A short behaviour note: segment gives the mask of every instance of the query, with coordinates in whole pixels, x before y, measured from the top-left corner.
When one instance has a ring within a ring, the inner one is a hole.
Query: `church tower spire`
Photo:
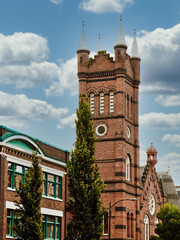
[[[132,48],[131,52],[131,56],[134,57],[138,57],[139,59],[138,45],[137,46],[136,33],[136,29],[134,29],[134,36]]]
[[[84,29],[84,22],[83,20],[82,26],[82,30],[80,42],[79,50],[88,50],[88,44],[87,43],[85,34]]]
[[[122,24],[122,16],[120,16],[120,24],[117,38],[115,43],[115,47],[117,45],[126,45],[125,37],[124,34]]]

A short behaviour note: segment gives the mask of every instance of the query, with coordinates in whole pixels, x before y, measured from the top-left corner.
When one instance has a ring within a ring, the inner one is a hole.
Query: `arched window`
[[[126,161],[126,180],[130,180],[130,159],[128,155],[127,154]]]
[[[149,220],[148,215],[145,215],[144,220],[144,240],[149,240]]]
[[[108,212],[105,212],[105,213],[103,217],[103,235],[108,235]]]
[[[112,90],[110,93],[110,114],[113,114],[114,112],[114,93]]]
[[[128,211],[127,216],[127,237],[130,237],[130,231],[131,233],[130,224],[130,215]]]
[[[94,115],[94,95],[92,92],[90,95],[90,106],[91,114]]]
[[[131,213],[131,238],[133,238],[133,213]]]
[[[102,92],[100,92],[100,114],[104,114],[104,93]]]
[[[129,119],[130,112],[130,108],[129,99],[129,95],[127,95],[127,116]]]

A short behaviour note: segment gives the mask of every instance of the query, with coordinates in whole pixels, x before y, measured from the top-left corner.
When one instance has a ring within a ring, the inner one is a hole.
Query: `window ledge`
[[[61,199],[55,198],[48,196],[43,195],[42,197],[47,199],[54,200],[62,202],[64,201]]]
[[[6,235],[6,238],[14,239],[14,237]]]
[[[9,187],[8,186],[7,190],[12,191],[16,192],[15,191],[17,190]]]

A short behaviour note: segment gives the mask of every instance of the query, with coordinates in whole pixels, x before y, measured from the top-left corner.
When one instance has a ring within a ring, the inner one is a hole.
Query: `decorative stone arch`
[[[95,94],[93,95],[97,94],[97,89],[93,88],[89,88],[87,91],[89,97],[90,94]]]
[[[107,93],[114,92],[114,94],[116,90],[115,86],[111,85],[109,87],[108,85],[107,92]]]
[[[24,135],[16,134],[6,138],[3,142],[4,144],[8,146],[12,146],[13,144],[13,148],[16,148],[18,150],[22,151],[22,150],[30,154],[33,152],[37,151],[37,153],[43,157],[44,157],[44,154],[40,146],[32,139]]]
[[[107,89],[103,87],[99,87],[97,90],[97,94],[100,94],[102,91],[105,95],[107,93]]]

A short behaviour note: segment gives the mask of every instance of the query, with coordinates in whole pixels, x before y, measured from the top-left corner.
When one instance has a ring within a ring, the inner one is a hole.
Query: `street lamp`
[[[127,199],[123,199],[116,201],[112,206],[110,201],[109,206],[109,240],[111,240],[111,211],[112,207],[116,205],[118,203],[122,201],[128,201],[126,200],[133,201],[137,201],[137,198],[131,198]]]

